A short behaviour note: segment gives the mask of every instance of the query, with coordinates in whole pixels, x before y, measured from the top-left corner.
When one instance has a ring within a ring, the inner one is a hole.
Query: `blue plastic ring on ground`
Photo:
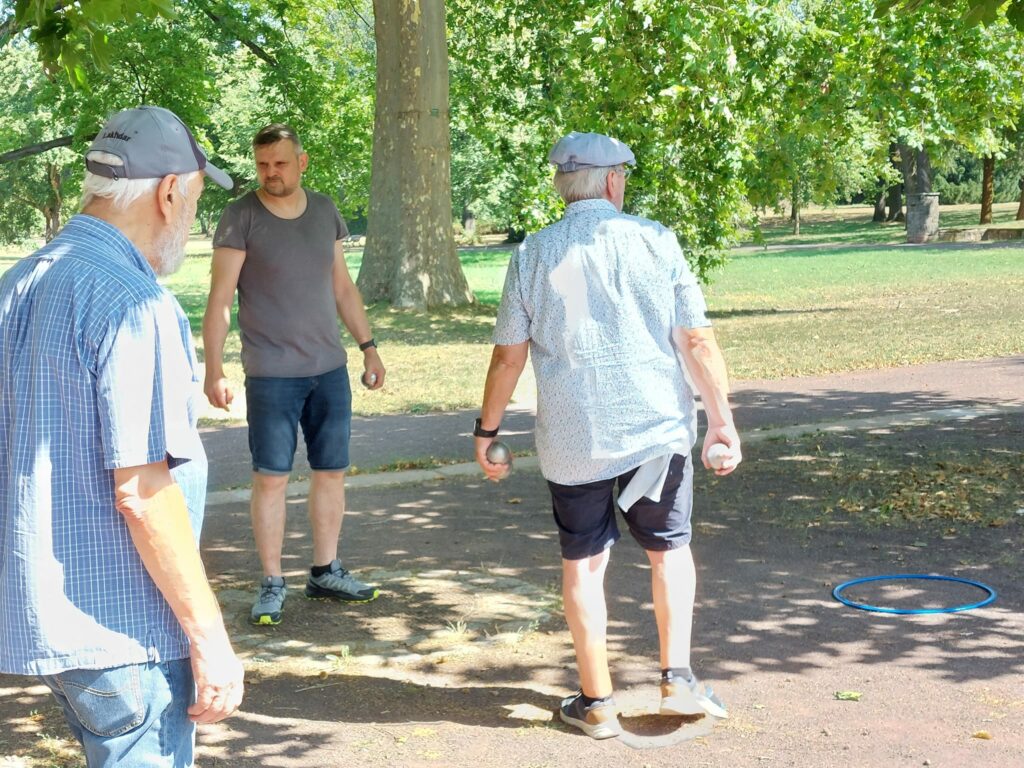
[[[966,611],[983,607],[990,604],[996,600],[997,594],[996,590],[984,583],[964,578],[949,576],[922,574],[894,574],[860,578],[848,581],[835,587],[832,592],[833,597],[840,602],[851,607],[868,611],[903,615],[912,614],[924,614],[947,613]],[[904,609],[882,607],[852,601],[841,594],[847,588],[858,584],[881,580],[929,580],[957,582],[966,584],[988,593],[988,597],[981,601],[957,606],[941,608]]]

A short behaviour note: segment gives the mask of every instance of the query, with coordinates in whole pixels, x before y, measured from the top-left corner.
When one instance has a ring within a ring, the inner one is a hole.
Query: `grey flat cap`
[[[558,141],[548,155],[548,161],[556,165],[560,172],[570,172],[586,168],[601,167],[611,167],[623,164],[635,164],[635,156],[629,147],[616,139],[601,134],[572,132]]]
[[[86,166],[91,173],[110,178],[140,179],[159,178],[172,174],[180,174],[202,170],[213,182],[230,191],[235,185],[226,173],[209,162],[204,151],[197,144],[192,133],[174,113],[160,107],[141,106],[114,114],[98,133],[87,152],[99,151],[111,154],[123,160],[121,165],[104,163],[86,158]]]

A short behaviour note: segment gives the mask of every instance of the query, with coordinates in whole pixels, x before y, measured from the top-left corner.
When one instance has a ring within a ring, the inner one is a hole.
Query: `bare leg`
[[[607,549],[600,554],[581,560],[563,560],[563,597],[565,614],[573,640],[582,689],[585,695],[600,699],[611,694],[613,690],[607,660],[607,611],[604,592],[604,576],[611,552]]]
[[[252,493],[250,508],[254,537],[264,576],[282,576],[282,553],[286,514],[285,501],[288,476],[253,473]]]
[[[652,568],[652,592],[660,644],[660,663],[662,669],[685,667],[690,667],[691,634],[696,580],[695,567],[689,545],[677,549],[665,551],[647,551]]]
[[[313,471],[309,499],[309,514],[313,537],[313,564],[319,566],[327,565],[337,558],[345,505],[344,479],[346,474],[342,471]]]

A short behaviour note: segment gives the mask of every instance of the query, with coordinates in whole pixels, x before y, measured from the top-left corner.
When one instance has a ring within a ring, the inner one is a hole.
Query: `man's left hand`
[[[733,424],[721,425],[709,425],[704,440],[702,454],[702,461],[706,469],[713,469],[707,458],[707,453],[711,445],[721,443],[729,447],[731,456],[724,462],[720,468],[713,471],[719,476],[731,474],[742,460],[741,442],[738,434]]]
[[[362,382],[369,390],[376,390],[381,388],[384,384],[386,371],[375,347],[371,347],[364,352],[364,372],[362,376]]]

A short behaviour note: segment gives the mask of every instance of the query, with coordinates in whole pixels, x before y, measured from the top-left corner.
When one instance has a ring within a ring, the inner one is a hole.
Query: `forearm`
[[[372,338],[372,332],[361,294],[353,284],[349,283],[344,290],[339,291],[336,296],[337,312],[343,323],[358,345]]]
[[[148,465],[140,471],[118,470],[115,474],[117,485],[117,508],[124,517],[134,544],[150,576],[166,600],[185,633],[193,642],[211,639],[225,633],[219,605],[209,586],[190,523],[188,509],[180,488],[172,480],[165,463]]]
[[[209,303],[204,317],[202,328],[204,362],[207,378],[217,378],[223,376],[223,350],[230,328],[230,306],[216,305]]]
[[[483,402],[481,409],[481,426],[485,429],[494,429],[498,427],[524,368],[526,360],[526,344],[513,347],[496,346],[493,351],[485,383]]]
[[[673,329],[673,340],[682,357],[685,366],[700,396],[710,426],[733,426],[733,419],[728,396],[730,391],[725,361],[711,328],[689,329]]]

